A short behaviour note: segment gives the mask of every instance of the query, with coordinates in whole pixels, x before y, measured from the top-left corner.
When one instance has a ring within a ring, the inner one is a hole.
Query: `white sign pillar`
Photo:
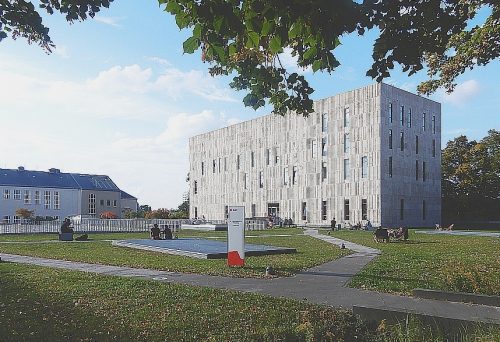
[[[245,211],[243,206],[229,206],[228,211],[228,250],[227,252],[228,256],[227,260],[229,266],[244,266],[244,259],[245,243],[244,239],[245,217]]]

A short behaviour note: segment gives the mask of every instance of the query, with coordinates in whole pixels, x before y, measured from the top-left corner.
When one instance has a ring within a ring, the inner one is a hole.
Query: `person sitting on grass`
[[[164,238],[165,240],[169,240],[173,239],[172,231],[171,231],[169,227],[165,226],[165,228],[163,232]]]
[[[153,224],[155,225],[151,228],[151,232],[150,234],[152,239],[155,240],[160,240],[160,230],[158,226],[158,224]]]

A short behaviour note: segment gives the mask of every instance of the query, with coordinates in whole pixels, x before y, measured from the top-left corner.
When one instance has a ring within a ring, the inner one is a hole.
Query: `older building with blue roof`
[[[79,215],[94,217],[100,217],[101,213],[109,211],[113,213],[118,217],[122,217],[127,210],[137,211],[137,198],[119,189],[109,176],[72,173],[64,173],[53,167],[47,172],[26,170],[23,166],[16,169],[0,169],[0,221],[6,223],[16,223],[21,219],[15,215],[16,209],[25,208],[34,212],[34,216],[60,218]]]

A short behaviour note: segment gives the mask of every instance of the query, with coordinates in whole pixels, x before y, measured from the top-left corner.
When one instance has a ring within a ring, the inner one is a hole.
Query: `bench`
[[[72,232],[68,233],[59,233],[59,241],[73,241],[73,237],[74,233],[70,233]]]

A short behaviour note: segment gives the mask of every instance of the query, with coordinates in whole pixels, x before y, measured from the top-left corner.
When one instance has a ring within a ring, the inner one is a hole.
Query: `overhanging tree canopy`
[[[312,111],[311,88],[303,76],[287,70],[279,60],[284,48],[289,48],[301,67],[311,67],[313,71],[332,72],[340,63],[333,54],[343,35],[355,32],[361,35],[372,28],[380,31],[373,48],[373,65],[366,73],[378,81],[389,76],[396,63],[411,75],[427,66],[430,79],[419,86],[417,91],[428,95],[441,86],[452,92],[458,75],[478,65],[485,65],[500,56],[500,5],[498,0],[401,0],[397,1],[367,0],[362,1],[342,0],[158,0],[175,18],[180,29],[192,29],[192,36],[183,43],[186,54],[201,50],[202,59],[211,65],[209,69],[212,75],[235,75],[231,84],[234,89],[248,91],[243,103],[256,109],[268,102],[274,105],[274,113],[283,114],[290,110],[306,115]],[[14,38],[21,36],[49,51],[54,45],[34,5],[28,0],[0,0],[0,40],[10,34]],[[51,14],[56,10],[64,14],[68,21],[83,20],[109,5],[112,0],[38,0],[40,7]],[[480,26],[466,27],[483,7],[490,7],[491,13]]]

